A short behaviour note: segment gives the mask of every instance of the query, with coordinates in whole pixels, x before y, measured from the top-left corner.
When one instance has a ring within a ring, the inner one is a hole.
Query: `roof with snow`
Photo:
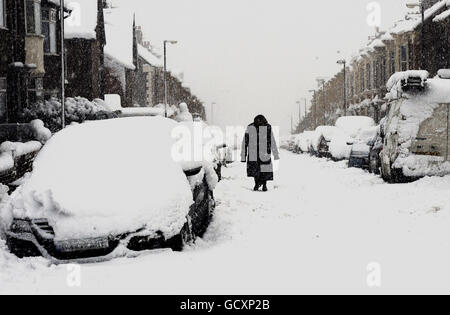
[[[401,34],[413,31],[422,24],[422,18],[420,13],[418,14],[409,14],[405,19],[398,22],[396,24],[390,31],[393,34]],[[444,9],[448,6],[450,6],[450,0],[442,0],[433,5],[433,6],[425,11],[425,15],[424,17],[426,21],[435,16],[439,11]]]
[[[115,8],[104,9],[105,19],[105,27],[106,39],[105,54],[127,68],[134,69],[133,58],[133,12],[128,9],[124,0],[115,0],[114,4]],[[65,39],[75,38],[90,39],[96,39],[97,11],[97,1],[93,0],[68,0],[68,5],[72,10],[72,16],[65,21]]]
[[[138,50],[139,56],[145,60],[146,62],[155,67],[163,67],[163,63],[160,58],[154,55],[150,50],[139,44],[138,46]]]
[[[68,39],[76,38],[89,39],[96,39],[96,32],[95,32],[97,21],[97,2],[93,0],[66,0],[66,4],[72,11],[71,16],[65,20],[65,38]],[[57,1],[59,0],[52,0]]]

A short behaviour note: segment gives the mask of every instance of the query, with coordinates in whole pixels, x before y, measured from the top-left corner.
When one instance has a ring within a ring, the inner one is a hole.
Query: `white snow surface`
[[[192,192],[180,165],[172,159],[171,148],[174,142],[170,134],[176,123],[167,118],[127,118],[94,122],[71,126],[53,136],[35,160],[33,172],[23,186],[13,193],[11,201],[1,211],[3,228],[9,226],[12,212],[16,217],[47,218],[55,229],[57,239],[62,240],[104,236],[137,230],[144,227],[151,232],[161,231],[168,238],[178,234],[184,224],[186,216],[192,203]]]
[[[25,143],[19,142],[15,142],[5,141],[7,142],[3,142],[0,146],[0,152],[3,153],[9,153],[14,157],[18,157],[34,152],[38,151],[42,148],[42,144],[40,142],[36,141],[30,141]]]
[[[67,265],[50,266],[46,260],[36,258],[19,260],[7,252],[4,243],[0,242],[0,293],[115,294],[283,294],[326,294],[447,293],[450,288],[450,257],[448,249],[450,245],[450,195],[450,177],[425,178],[415,183],[400,185],[386,185],[380,178],[357,169],[348,169],[345,162],[337,163],[282,151],[279,171],[268,193],[256,193],[252,191],[252,180],[246,177],[246,164],[234,164],[224,170],[224,180],[218,186],[215,193],[218,204],[213,221],[204,238],[183,252],[160,251],[146,252],[135,258],[118,258],[112,261],[98,264],[80,265],[81,286],[68,286],[67,280],[73,270]],[[373,265],[380,268],[380,287],[369,287]]]
[[[191,122],[193,121],[193,117],[189,110],[188,105],[185,103],[181,103],[179,106],[179,110],[175,118],[178,122]]]
[[[331,154],[334,158],[338,160],[349,159],[351,152],[351,145],[348,144],[351,139],[351,138],[344,134],[340,134],[337,136],[333,137],[329,144],[329,150]]]
[[[51,131],[47,128],[45,126],[43,121],[38,119],[31,121],[30,124],[32,127],[35,139],[40,142],[43,143],[47,142],[51,137],[52,135]]]
[[[301,152],[309,152],[310,149],[312,144],[313,138],[314,136],[315,138],[315,131],[306,131],[298,135],[296,135],[295,140],[296,145],[303,151]]]
[[[346,117],[342,117],[337,120],[335,125],[351,138],[356,138],[363,128],[375,127],[375,122],[372,117],[360,116],[348,116]]]
[[[86,39],[91,40],[96,38],[96,34],[95,30],[97,22],[97,1],[91,0],[66,0],[66,6],[72,9],[71,17],[65,20],[65,32],[64,37],[67,39],[75,39],[73,38]]]

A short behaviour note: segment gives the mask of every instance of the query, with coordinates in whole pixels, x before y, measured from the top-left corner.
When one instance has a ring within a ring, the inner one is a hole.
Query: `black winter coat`
[[[272,157],[273,153],[275,160],[279,160],[279,152],[273,133],[271,125],[266,122],[261,123],[254,123],[248,126],[243,141],[241,154],[242,162],[247,162],[247,176],[255,178],[261,181],[270,181],[274,179]]]

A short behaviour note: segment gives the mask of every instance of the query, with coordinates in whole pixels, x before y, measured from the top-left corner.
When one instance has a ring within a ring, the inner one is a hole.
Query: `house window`
[[[52,9],[44,9],[42,12],[42,32],[45,37],[44,46],[44,52],[54,54],[57,52],[56,37],[56,26],[57,14],[56,10]]]
[[[367,70],[367,81],[366,85],[367,90],[370,90],[372,85],[371,84],[371,66],[372,65],[368,64],[366,65],[367,69],[366,72]]]
[[[393,75],[394,74],[396,70],[395,69],[395,52],[391,52],[391,61],[390,59],[391,67],[391,75]]]
[[[401,49],[401,71],[407,71],[407,48],[406,46],[402,46]]]
[[[5,121],[5,117],[7,116],[7,83],[6,78],[0,78],[0,121],[3,122]]]
[[[40,0],[26,0],[26,16],[27,34],[40,35],[42,34],[41,15],[41,7]]]
[[[360,87],[360,91],[363,92],[365,91],[365,80],[364,75],[365,77],[364,69],[362,69],[360,73],[360,82],[361,86]]]
[[[41,78],[29,78],[28,81],[28,100],[29,104],[34,104],[38,102],[43,100],[44,93],[43,92],[43,79]]]
[[[0,27],[6,27],[6,19],[5,0],[0,0]]]

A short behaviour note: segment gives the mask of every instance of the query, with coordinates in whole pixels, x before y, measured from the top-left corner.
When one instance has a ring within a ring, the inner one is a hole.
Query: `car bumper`
[[[360,157],[355,156],[351,156],[349,160],[349,166],[350,168],[354,168],[369,169],[370,165],[369,157],[368,156]]]

